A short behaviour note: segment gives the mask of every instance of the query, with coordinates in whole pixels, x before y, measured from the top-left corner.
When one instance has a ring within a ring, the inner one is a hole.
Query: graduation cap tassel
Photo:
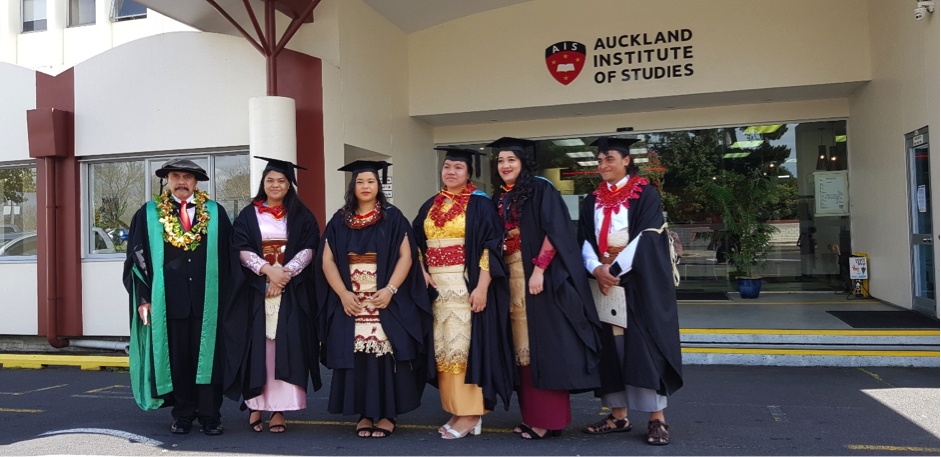
[[[482,155],[478,153],[473,155],[475,155],[475,174],[477,178],[479,178],[481,173],[481,162],[480,155]]]

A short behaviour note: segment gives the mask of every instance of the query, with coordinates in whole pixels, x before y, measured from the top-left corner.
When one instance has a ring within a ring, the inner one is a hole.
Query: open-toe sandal
[[[263,420],[260,414],[259,419],[255,421],[249,423],[250,428],[255,432],[262,432],[264,429],[262,425]],[[257,411],[249,409],[249,413],[250,415],[249,419],[251,422],[251,414],[261,411]]]
[[[395,419],[391,418],[384,418],[377,421],[376,425],[373,429],[371,436],[375,438],[385,438],[390,436],[394,433],[397,424]],[[378,426],[378,423],[382,421],[384,419],[392,423],[393,427],[392,430],[385,429]],[[376,432],[381,433],[381,435],[377,435]]]
[[[546,438],[554,437],[558,437],[562,435],[562,430],[548,430],[541,436],[529,427],[525,426],[520,426],[521,432],[520,434],[522,439],[527,440],[540,440]],[[522,434],[528,434],[528,438]]]
[[[284,419],[284,413],[279,411],[280,412],[273,412],[269,420],[269,433],[284,433],[286,430],[286,424],[275,424],[273,425],[270,423],[272,418],[273,419],[275,415],[281,415],[282,419]]]
[[[374,430],[373,424],[373,420],[365,416],[361,416],[357,422],[357,427],[355,431],[355,435],[361,438],[368,438],[372,437],[372,433]],[[366,427],[360,427],[359,423],[367,419],[370,421],[370,426]],[[368,434],[361,434],[364,432],[368,432]]]
[[[670,443],[669,426],[664,422],[658,419],[656,419],[648,422],[648,430],[647,443],[653,445],[666,445]]]
[[[621,419],[617,419],[610,413],[605,419],[590,425],[582,429],[583,432],[587,434],[597,435],[620,432],[628,432],[633,428],[627,418]],[[613,428],[611,424],[614,424]]]

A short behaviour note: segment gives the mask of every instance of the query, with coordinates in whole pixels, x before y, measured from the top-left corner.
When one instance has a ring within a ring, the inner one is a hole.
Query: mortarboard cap
[[[487,145],[487,146],[497,152],[506,150],[519,152],[520,153],[524,153],[529,146],[535,149],[537,141],[507,137],[503,137]]]
[[[597,146],[599,154],[610,150],[617,150],[625,154],[630,154],[630,146],[642,140],[635,138],[622,138],[602,136],[589,145],[592,146]]]
[[[262,173],[272,170],[283,174],[287,177],[289,181],[295,185],[297,185],[297,181],[295,172],[295,168],[305,170],[307,169],[288,161],[258,156],[255,156],[256,159],[266,160],[268,163]]]
[[[381,183],[384,184],[387,182],[387,173],[388,167],[392,165],[385,161],[356,160],[338,169],[338,171],[352,172],[354,181],[358,173],[370,171],[375,173],[379,177],[381,172]]]
[[[165,179],[169,173],[174,171],[193,174],[197,181],[208,181],[209,179],[205,170],[189,159],[178,158],[167,161],[160,169],[156,170],[155,174],[158,178]]]
[[[480,177],[480,157],[483,153],[478,150],[467,149],[448,147],[439,147],[435,150],[446,152],[445,160],[463,161],[473,168],[475,171],[476,177]]]

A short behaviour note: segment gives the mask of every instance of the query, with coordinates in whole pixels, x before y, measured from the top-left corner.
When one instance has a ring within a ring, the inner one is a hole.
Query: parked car
[[[0,245],[4,244],[9,241],[20,236],[24,232],[21,232],[19,227],[15,225],[0,225]]]
[[[21,232],[14,238],[0,246],[0,257],[7,256],[33,256],[37,255],[38,247],[38,239],[37,232],[32,231],[30,232]],[[107,254],[116,253],[117,251],[111,238],[102,228],[94,227],[91,232],[94,238],[94,248],[89,252],[92,254]]]

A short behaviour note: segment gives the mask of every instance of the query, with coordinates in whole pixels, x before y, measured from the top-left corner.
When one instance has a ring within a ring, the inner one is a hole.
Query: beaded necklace
[[[437,227],[444,227],[446,223],[452,220],[460,214],[465,212],[471,196],[473,192],[477,190],[476,186],[469,182],[466,187],[462,189],[460,193],[456,194],[443,189],[436,197],[432,206],[429,211],[429,216],[434,222]],[[447,198],[451,200],[453,204],[447,212],[443,212],[442,208],[446,203]]]

